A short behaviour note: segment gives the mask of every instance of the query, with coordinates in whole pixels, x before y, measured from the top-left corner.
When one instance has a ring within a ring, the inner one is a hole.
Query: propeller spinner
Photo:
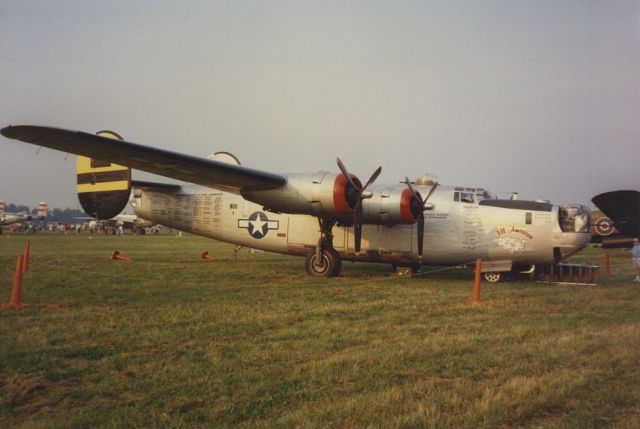
[[[411,210],[417,221],[417,236],[418,254],[421,258],[423,254],[424,234],[424,212],[426,209],[426,205],[428,200],[438,185],[438,182],[434,183],[426,197],[423,199],[421,195],[414,187],[406,176],[404,182],[410,190],[412,195]]]
[[[354,181],[352,177],[344,165],[338,157],[337,159],[337,164],[343,174],[347,179],[350,186],[346,193],[346,197],[349,204],[354,211],[353,216],[353,223],[355,242],[355,251],[359,252],[361,247],[362,227],[362,218],[363,211],[362,204],[362,200],[370,198],[374,195],[370,192],[366,192],[366,188],[374,182],[380,174],[382,169],[381,166],[377,168],[370,177],[363,187],[359,181]]]

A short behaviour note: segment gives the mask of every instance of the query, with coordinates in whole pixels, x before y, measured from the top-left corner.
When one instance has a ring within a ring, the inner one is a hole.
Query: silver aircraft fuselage
[[[588,218],[584,219],[585,207],[577,205],[561,206],[537,202],[485,199],[472,189],[438,186],[429,200],[434,209],[425,212],[424,255],[420,258],[417,251],[416,225],[364,225],[361,252],[355,253],[353,227],[336,225],[333,229],[333,246],[344,260],[376,262],[386,262],[399,265],[448,265],[469,263],[481,257],[487,263],[485,271],[508,271],[514,265],[546,264],[561,261],[589,244]],[[292,255],[305,255],[317,245],[320,234],[318,219],[309,215],[282,214],[269,212],[259,205],[246,200],[237,195],[197,186],[183,186],[179,192],[142,189],[135,189],[132,204],[138,216],[149,221],[187,232],[250,248]],[[429,188],[416,187],[425,194]],[[471,195],[468,199],[460,195]]]

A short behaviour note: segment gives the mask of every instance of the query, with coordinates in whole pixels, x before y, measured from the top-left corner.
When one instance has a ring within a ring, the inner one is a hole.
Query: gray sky
[[[11,124],[49,125],[92,132],[107,128],[118,132],[130,141],[201,156],[220,150],[232,151],[246,166],[279,173],[337,169],[334,158],[339,155],[351,171],[365,180],[379,164],[384,168],[378,184],[431,172],[444,184],[486,187],[506,197],[510,191],[520,191],[521,197],[585,203],[596,193],[623,188],[640,189],[640,1],[630,1],[270,1],[50,1],[0,0],[0,126]],[[0,138],[0,200],[33,206],[43,199],[53,207],[78,207],[75,191],[75,158],[62,153]],[[134,172],[135,179],[151,176]]]

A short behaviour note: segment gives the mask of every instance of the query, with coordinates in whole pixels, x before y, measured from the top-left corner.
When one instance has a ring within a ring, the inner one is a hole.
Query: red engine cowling
[[[422,208],[407,186],[403,185],[396,185],[390,187],[388,186],[370,189],[373,194],[372,198],[363,200],[363,222],[369,224],[377,224],[390,226],[398,224],[413,224],[417,221],[419,212]]]
[[[342,173],[319,172],[315,174],[293,174],[287,175],[287,184],[280,188],[262,191],[242,191],[242,196],[248,200],[261,205],[274,212],[283,212],[297,214],[308,214],[318,216],[334,216],[339,217],[351,215],[356,205],[358,196],[356,191]],[[360,187],[360,182],[358,178],[352,175],[352,180]]]

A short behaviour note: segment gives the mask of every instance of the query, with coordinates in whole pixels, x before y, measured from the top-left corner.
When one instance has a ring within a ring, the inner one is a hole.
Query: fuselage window
[[[532,213],[530,212],[526,212],[525,217],[525,223],[528,225],[532,224]]]
[[[455,192],[454,195],[454,201],[458,202],[469,203],[474,203],[474,197],[473,193],[469,192]]]

